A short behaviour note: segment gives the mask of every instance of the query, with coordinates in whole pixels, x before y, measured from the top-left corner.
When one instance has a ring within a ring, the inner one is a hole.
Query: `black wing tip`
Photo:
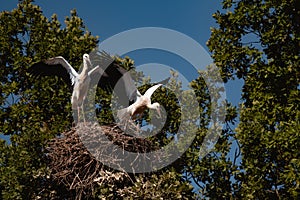
[[[170,77],[167,78],[157,83],[158,84],[166,85],[169,81],[170,79]]]
[[[103,50],[99,51],[97,51],[96,55],[97,55],[101,58],[99,59],[110,60],[114,60],[113,56],[110,55],[110,54]]]
[[[40,61],[38,62],[37,62],[31,65],[28,69],[28,73],[32,75],[36,76],[41,74],[41,69],[45,63],[41,61]]]

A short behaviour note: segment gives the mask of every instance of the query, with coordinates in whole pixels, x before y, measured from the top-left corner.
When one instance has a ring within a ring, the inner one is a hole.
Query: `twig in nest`
[[[149,140],[141,138],[136,138],[125,134],[118,128],[114,125],[108,125],[99,127],[93,124],[89,123],[84,126],[76,127],[69,131],[62,133],[62,137],[56,138],[49,142],[47,155],[49,160],[49,165],[51,169],[52,176],[57,183],[62,183],[71,193],[75,191],[76,195],[76,199],[81,199],[83,194],[87,197],[92,195],[96,188],[104,184],[111,187],[117,187],[116,190],[123,189],[119,187],[127,186],[134,182],[128,173],[124,171],[118,171],[110,168],[104,165],[96,158],[101,158],[104,162],[115,164],[116,166],[120,166],[120,161],[128,158],[122,158],[125,151],[136,152],[138,153],[136,157],[131,164],[133,164],[139,159],[148,159],[145,155],[141,157],[140,153],[150,152],[158,148]],[[123,148],[123,155],[114,154],[117,148]],[[113,143],[115,148],[107,148],[112,145],[110,144]],[[110,149],[112,152],[106,152]],[[90,147],[87,150],[86,146]]]

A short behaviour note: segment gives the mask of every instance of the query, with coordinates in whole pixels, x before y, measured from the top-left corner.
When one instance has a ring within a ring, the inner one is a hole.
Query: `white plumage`
[[[60,56],[52,58],[46,61],[45,60],[45,64],[50,65],[61,65],[66,69],[69,74],[72,86],[73,84],[73,87],[74,85],[71,99],[72,109],[77,110],[78,118],[78,122],[80,118],[80,109],[82,110],[83,118],[83,119],[85,123],[85,118],[84,114],[83,103],[85,101],[89,87],[91,79],[91,77],[94,73],[98,73],[102,72],[103,74],[103,70],[98,66],[97,66],[91,70],[92,65],[88,54],[84,54],[83,57],[83,69],[82,71],[79,75],[75,70],[64,58]]]
[[[159,88],[163,84],[156,84],[148,89],[145,93],[144,95],[141,95],[139,91],[137,91],[137,98],[135,102],[126,108],[122,109],[117,112],[117,116],[120,121],[123,121],[130,118],[133,119],[137,119],[139,115],[141,115],[147,108],[156,110],[160,117],[161,113],[160,112],[160,104],[156,102],[155,103],[151,103],[151,97],[155,90]]]

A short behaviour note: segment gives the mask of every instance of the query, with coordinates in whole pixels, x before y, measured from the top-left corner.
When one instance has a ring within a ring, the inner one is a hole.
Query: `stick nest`
[[[160,162],[161,158],[148,158],[142,153],[154,151],[158,149],[158,145],[146,138],[140,138],[127,135],[115,125],[105,125],[101,126],[90,123],[86,124],[81,124],[61,134],[61,136],[53,139],[49,142],[47,150],[47,157],[49,161],[49,166],[51,170],[51,176],[54,181],[65,186],[69,192],[74,194],[75,199],[80,199],[84,196],[87,197],[94,194],[95,189],[104,186],[113,187],[119,190],[123,187],[132,184],[134,177],[132,173],[127,173],[119,163],[127,159],[125,152],[132,152],[136,153],[134,158],[128,157],[129,166],[139,161],[148,163]]]

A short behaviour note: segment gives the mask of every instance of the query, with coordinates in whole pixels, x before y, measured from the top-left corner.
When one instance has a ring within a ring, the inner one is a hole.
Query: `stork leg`
[[[73,91],[72,97],[71,98],[71,102],[73,111],[77,110],[77,122],[75,117],[75,124],[76,122],[78,126],[80,122],[80,104],[79,104],[77,96],[78,96],[76,92]]]
[[[133,123],[136,129],[137,136],[138,135],[140,135],[140,125],[138,121],[137,124]]]
[[[77,118],[79,124],[80,122],[80,107],[77,107]]]
[[[84,109],[83,104],[81,106],[83,117],[84,124],[86,125],[86,122]]]
[[[138,126],[132,118],[129,118],[127,121],[126,126],[128,126],[129,124],[130,128],[130,129],[133,135],[138,136],[139,134],[139,130],[140,130]]]
[[[126,132],[127,134],[127,130],[128,118],[125,118],[123,115],[119,120],[118,122],[117,120],[117,126],[121,127],[121,128],[125,134]]]
[[[118,123],[121,125],[122,129],[125,134],[132,135],[132,136],[136,134],[135,133],[133,129],[132,129],[134,125],[133,121],[129,118],[125,118],[125,117]]]

